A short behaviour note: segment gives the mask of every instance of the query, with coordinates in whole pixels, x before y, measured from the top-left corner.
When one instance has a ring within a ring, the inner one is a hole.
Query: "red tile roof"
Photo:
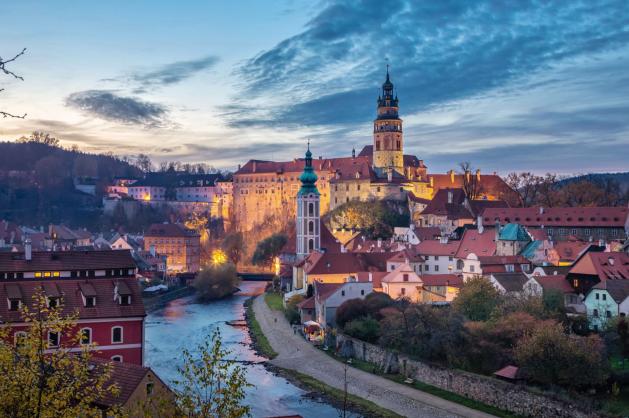
[[[441,235],[441,231],[439,227],[416,227],[413,231],[421,242],[421,241],[438,239]]]
[[[508,203],[502,200],[470,200],[469,205],[472,214],[475,218],[483,213],[486,208],[507,208],[509,207]]]
[[[165,224],[152,224],[146,232],[145,237],[197,237],[200,235],[195,231],[187,228],[179,224],[174,224],[169,223]]]
[[[392,255],[389,253],[320,253],[314,252],[307,258],[305,270],[307,274],[311,275],[324,274],[352,274],[361,271],[386,271],[386,260]]]
[[[556,274],[558,275],[542,276],[537,276],[533,278],[543,287],[544,291],[551,290],[555,290],[559,291],[563,293],[575,293],[575,291],[568,280],[566,280],[566,275]]]
[[[328,298],[338,289],[344,285],[344,283],[323,283],[316,281],[314,283],[314,292],[316,300],[320,303],[324,302]]]
[[[416,249],[412,248],[408,249],[405,249],[401,251],[395,253],[386,261],[393,262],[401,262],[420,263],[424,261],[424,258],[418,253]]]
[[[314,309],[315,307],[315,302],[314,297],[310,297],[310,298],[305,299],[297,304],[297,308],[302,309]]]
[[[515,222],[525,226],[541,226],[550,227],[554,226],[577,227],[613,227],[620,228],[624,227],[629,215],[629,209],[625,207],[566,207],[548,208],[530,207],[528,208],[488,208],[484,210],[482,215],[486,224],[492,224],[498,221],[502,224],[511,222]]]
[[[431,286],[429,287],[438,286],[444,286],[461,287],[463,284],[463,280],[460,275],[452,274],[426,274],[420,277],[424,286]]]
[[[516,256],[483,256],[479,257],[483,274],[496,273],[506,273],[506,264],[513,264],[515,272],[522,272],[521,264],[525,264],[531,266],[531,262],[523,256],[518,255]]]
[[[377,288],[378,289],[382,288],[382,279],[389,273],[385,271],[377,271],[375,272],[357,272],[357,278],[358,282],[371,282],[372,284],[373,288]],[[370,280],[371,277],[371,281]]]
[[[22,298],[22,302],[31,309],[33,302],[33,297],[38,289],[44,288],[46,295],[63,297],[65,315],[77,311],[80,319],[139,317],[145,316],[145,311],[138,283],[135,278],[116,279],[108,278],[90,278],[79,280],[73,279],[69,280],[63,279],[52,281],[18,281],[0,285],[0,301],[6,301],[10,295],[14,295],[18,291]],[[0,320],[6,322],[21,322],[20,312],[15,311],[9,311],[7,303],[0,303]],[[88,283],[93,289],[96,296],[96,307],[84,307],[81,292],[81,287]],[[120,305],[114,298],[114,286],[119,285],[120,293],[127,292],[131,293],[131,305]]]
[[[593,263],[600,280],[629,280],[629,254],[621,252],[590,252],[585,255],[590,257]]]
[[[442,243],[437,240],[428,240],[422,242],[414,247],[419,254],[423,256],[429,255],[433,255],[454,256],[456,253],[462,241],[450,241],[447,243]]]
[[[463,204],[465,200],[465,194],[463,190],[464,189],[456,188],[439,189],[431,201],[421,213],[421,216],[426,215],[443,216],[450,220],[463,219],[473,219],[473,217]]]
[[[573,262],[585,251],[593,244],[591,243],[582,241],[572,240],[567,241],[558,241],[554,243],[554,248],[557,252],[559,256],[561,261]]]
[[[463,235],[457,252],[455,257],[463,259],[467,258],[470,253],[474,253],[477,257],[494,255],[496,251],[495,232],[495,228],[484,228],[483,233],[479,233],[478,229],[466,229]]]
[[[505,183],[500,176],[493,174],[491,175],[481,174],[478,188],[483,193],[487,193],[499,196],[503,195],[506,197],[514,193],[512,189]],[[451,178],[451,174],[429,174],[428,177],[432,179],[435,190],[446,188],[464,188],[464,174],[454,174]],[[476,173],[471,173],[470,176],[475,177]]]
[[[0,253],[0,272],[23,272],[46,271],[89,270],[114,269],[134,269],[136,264],[129,250],[119,250],[115,251],[66,251],[44,252],[32,252],[32,260],[25,260],[24,253]]]

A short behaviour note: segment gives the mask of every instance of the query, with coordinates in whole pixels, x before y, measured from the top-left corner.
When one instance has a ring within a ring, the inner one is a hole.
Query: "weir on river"
[[[307,393],[281,377],[274,375],[261,364],[265,359],[257,355],[251,347],[247,327],[240,322],[244,317],[244,301],[252,295],[259,294],[264,290],[266,282],[247,281],[240,284],[241,291],[232,297],[206,304],[196,304],[193,295],[169,302],[165,308],[151,312],[146,319],[146,363],[154,369],[156,373],[170,385],[178,376],[177,368],[182,365],[182,351],[185,347],[194,355],[197,346],[216,328],[220,329],[225,347],[233,352],[228,358],[236,360],[246,369],[248,381],[256,386],[248,389],[245,402],[252,406],[252,417],[265,417],[294,415],[298,414],[306,418],[337,417],[338,413],[334,407],[320,400],[304,397]],[[230,321],[240,326],[229,326]]]

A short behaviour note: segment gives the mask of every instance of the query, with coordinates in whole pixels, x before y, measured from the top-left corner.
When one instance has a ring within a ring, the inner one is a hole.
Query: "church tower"
[[[387,66],[386,80],[382,86],[382,92],[378,99],[377,116],[374,121],[373,166],[376,173],[379,177],[386,177],[390,171],[394,171],[401,175],[404,175],[403,152],[403,142],[402,121],[399,117],[398,112],[398,99],[396,94],[394,97],[394,88],[393,84],[390,80],[388,65]]]
[[[296,251],[297,258],[302,258],[308,255],[311,251],[320,249],[320,194],[316,186],[317,176],[312,166],[312,155],[308,143],[308,148],[305,157],[305,166],[303,171],[299,178],[301,182],[301,187],[297,195],[296,236],[297,240]]]

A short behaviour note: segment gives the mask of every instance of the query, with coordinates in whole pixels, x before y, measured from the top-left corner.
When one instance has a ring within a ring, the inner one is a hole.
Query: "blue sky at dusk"
[[[157,160],[203,161],[221,168],[233,168],[249,159],[290,159],[302,155],[307,137],[311,138],[315,155],[340,156],[371,143],[372,120],[387,61],[400,99],[400,112],[405,124],[405,150],[425,160],[430,171],[445,171],[466,160],[485,171],[509,172],[515,170],[568,173],[629,170],[629,8],[625,0],[522,1],[417,1],[410,0],[318,1],[285,0],[263,1],[100,1],[0,2],[0,56],[6,59],[26,47],[28,52],[8,68],[24,77],[24,82],[0,76],[0,110],[29,114],[26,119],[0,119],[0,140],[13,140],[34,130],[50,131],[67,145],[77,144],[82,149],[130,156],[143,151]]]

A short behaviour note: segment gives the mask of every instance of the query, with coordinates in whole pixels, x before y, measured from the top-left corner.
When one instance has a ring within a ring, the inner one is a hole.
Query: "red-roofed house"
[[[403,298],[408,298],[414,302],[419,302],[421,299],[421,294],[422,280],[419,276],[408,263],[403,263],[399,265],[392,271],[387,274],[381,279],[382,287],[382,291],[394,299]]]
[[[421,278],[423,282],[422,289],[422,297],[421,301],[424,303],[429,303],[452,302],[456,297],[463,283],[463,277],[459,274],[434,274],[430,275],[425,275]]]
[[[102,358],[139,364],[143,364],[144,328],[145,312],[138,283],[135,277],[136,269],[134,261],[129,251],[81,251],[31,252],[27,245],[25,253],[0,253],[0,317],[0,321],[11,324],[15,333],[23,330],[25,326],[19,310],[23,304],[32,309],[34,295],[41,289],[51,304],[58,304],[62,299],[65,314],[78,313],[78,324],[86,341],[97,344],[95,355]],[[66,340],[67,336],[50,333],[49,342],[51,350],[62,344],[74,345]],[[73,349],[79,351],[80,346]]]
[[[414,247],[417,253],[424,258],[424,263],[422,269],[424,274],[440,274],[457,272],[457,263],[455,259],[456,255],[462,241],[432,240],[434,241],[424,241]]]
[[[474,218],[465,206],[464,203],[466,199],[465,192],[461,189],[454,189],[448,188],[439,190],[431,201],[419,216],[419,227],[440,227],[445,234],[449,235],[457,228],[467,224],[473,224]]]
[[[532,272],[532,266],[530,261],[524,257],[518,255],[514,256],[499,256],[485,256],[479,257],[482,273],[483,275],[487,276],[494,273],[506,273],[521,272],[528,273]]]
[[[336,309],[344,302],[351,299],[362,298],[373,291],[372,283],[352,281],[344,283],[326,283],[314,282],[315,313],[317,322],[324,327],[328,326],[332,327],[336,327]]]
[[[477,229],[466,229],[463,235],[456,253],[457,265],[456,271],[460,271],[465,279],[482,274],[481,264],[479,259],[480,257],[493,256],[496,252],[496,237],[495,228],[486,228],[481,223]]]
[[[557,275],[543,276],[535,276],[535,280],[542,286],[544,293],[551,292],[560,292],[563,296],[564,306],[569,312],[576,313],[586,313],[586,307],[581,297],[580,297],[567,279],[566,275],[556,274]]]

